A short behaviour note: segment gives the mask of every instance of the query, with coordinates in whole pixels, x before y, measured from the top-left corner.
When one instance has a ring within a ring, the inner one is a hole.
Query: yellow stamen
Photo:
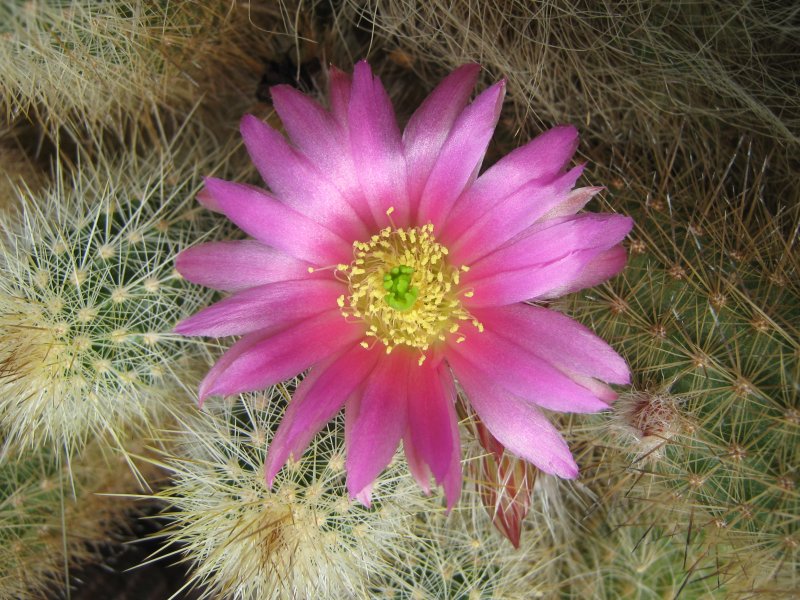
[[[480,331],[482,327],[462,305],[458,297],[460,274],[468,271],[468,266],[451,266],[447,260],[448,250],[434,239],[432,224],[399,230],[393,223],[365,242],[357,241],[353,244],[354,259],[349,265],[338,265],[337,269],[348,282],[350,297],[338,297],[337,303],[346,317],[352,317],[367,324],[366,335],[384,344],[386,353],[391,353],[396,346],[405,346],[421,350],[420,365],[425,361],[425,353],[433,343],[445,340],[447,335],[456,334],[463,322],[472,323]],[[457,341],[463,341],[464,335],[459,333]],[[390,207],[387,216],[394,211]],[[361,346],[370,347],[364,341]]]

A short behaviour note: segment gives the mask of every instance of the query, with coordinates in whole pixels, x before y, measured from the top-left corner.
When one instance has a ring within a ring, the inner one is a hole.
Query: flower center
[[[414,269],[405,265],[393,268],[383,276],[383,286],[388,292],[383,298],[389,306],[397,310],[404,311],[410,309],[416,301],[419,295],[419,287],[411,285]]]
[[[466,266],[456,267],[449,264],[447,248],[437,242],[433,235],[433,224],[428,224],[420,227],[408,228],[386,227],[365,242],[357,241],[353,244],[354,261],[347,265],[338,265],[336,270],[345,276],[349,289],[349,297],[342,295],[338,300],[343,316],[363,321],[367,326],[366,335],[384,344],[389,354],[394,347],[404,345],[425,352],[433,343],[445,340],[447,334],[456,334],[462,321],[472,322],[478,329],[483,327],[462,307],[459,296],[460,273],[469,270]],[[463,336],[459,336],[455,341],[463,341]]]

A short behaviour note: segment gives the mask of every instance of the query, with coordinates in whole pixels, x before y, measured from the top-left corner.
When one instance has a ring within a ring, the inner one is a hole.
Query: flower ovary
[[[414,269],[405,265],[392,268],[383,278],[383,286],[388,292],[384,298],[387,304],[396,310],[403,311],[409,310],[415,303],[419,295],[419,287],[411,285]]]

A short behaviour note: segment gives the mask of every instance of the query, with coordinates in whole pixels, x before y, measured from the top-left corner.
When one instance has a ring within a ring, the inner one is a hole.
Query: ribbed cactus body
[[[73,453],[91,438],[100,437],[114,447],[133,432],[143,433],[179,405],[192,406],[183,384],[192,378],[189,354],[189,342],[170,332],[177,320],[210,300],[210,293],[188,287],[173,268],[174,255],[192,240],[203,239],[214,229],[206,211],[195,204],[194,196],[201,184],[200,173],[221,165],[226,151],[214,150],[198,161],[176,143],[145,158],[130,155],[96,165],[85,163],[73,174],[59,171],[53,187],[23,199],[21,221],[9,224],[0,265],[0,324],[3,332],[0,344],[0,426],[5,432],[5,445],[32,449],[49,443]]]
[[[634,387],[616,403],[612,417],[593,420],[594,426],[606,426],[602,449],[585,458],[595,485],[605,488],[601,502],[615,504],[625,498],[626,512],[615,511],[616,526],[644,528],[641,542],[663,544],[666,538],[682,550],[680,569],[689,594],[713,579],[720,594],[754,590],[788,590],[786,574],[796,573],[800,496],[796,488],[800,441],[798,386],[800,371],[798,257],[796,248],[797,206],[767,211],[757,172],[742,195],[732,196],[730,180],[720,180],[714,193],[701,197],[702,182],[694,180],[694,198],[677,189],[660,199],[635,185],[611,199],[636,217],[638,229],[630,244],[630,264],[621,276],[601,289],[578,296],[573,308],[629,359],[634,375]]]

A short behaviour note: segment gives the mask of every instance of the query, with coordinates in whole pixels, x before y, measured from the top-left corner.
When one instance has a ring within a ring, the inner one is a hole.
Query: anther
[[[386,353],[401,345],[417,348],[424,353],[432,343],[445,340],[445,334],[456,334],[462,321],[474,321],[472,316],[462,308],[458,298],[458,276],[464,269],[449,266],[446,261],[447,249],[437,243],[433,235],[433,225],[429,223],[422,227],[405,229],[386,227],[366,241],[353,243],[354,259],[350,265],[338,265],[338,271],[349,287],[349,296],[337,297],[337,303],[349,320],[361,321],[367,328],[365,337],[384,344]],[[394,210],[391,206],[386,214],[390,217]]]

